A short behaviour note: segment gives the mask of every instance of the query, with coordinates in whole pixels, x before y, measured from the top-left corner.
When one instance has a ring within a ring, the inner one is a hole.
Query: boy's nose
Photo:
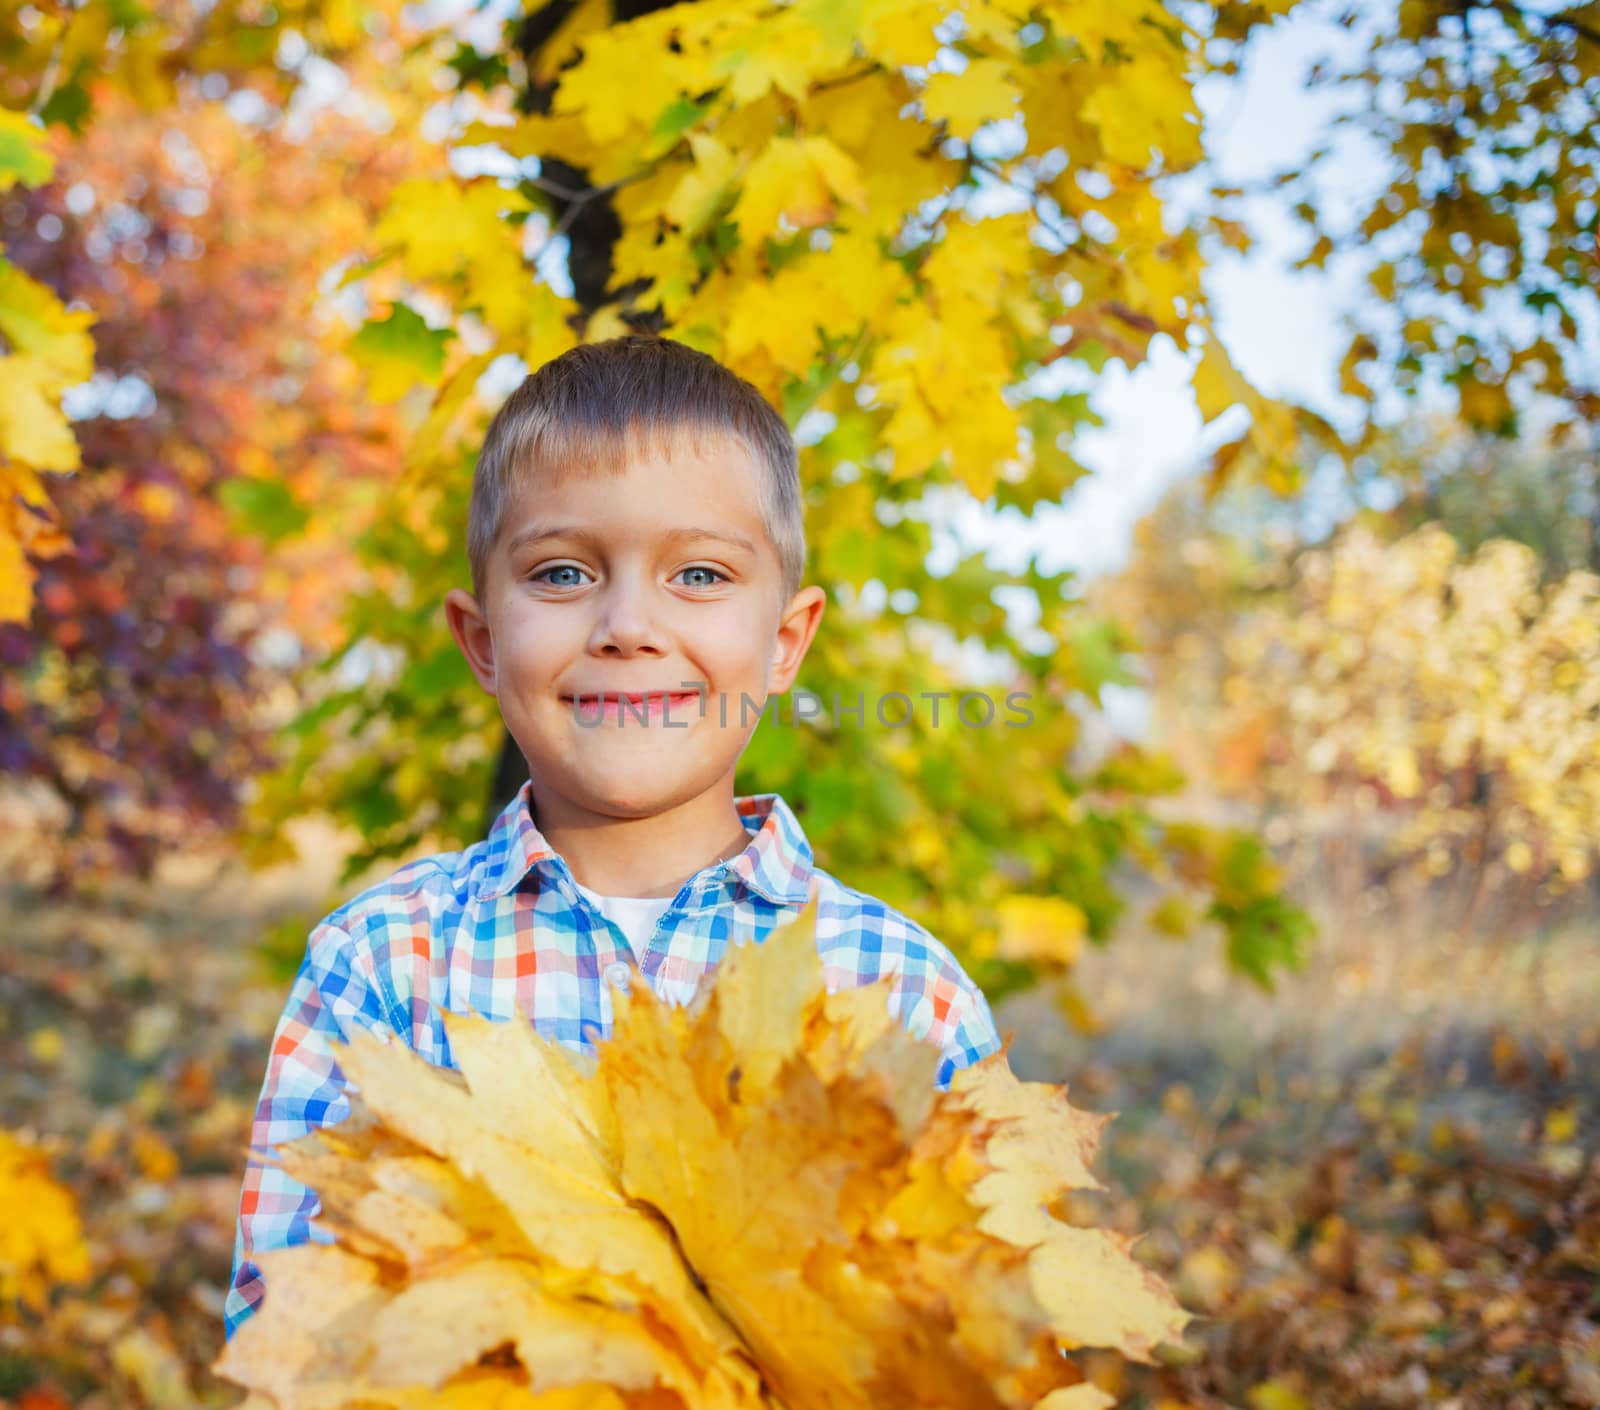
[[[644,652],[665,653],[666,642],[652,607],[649,585],[617,581],[605,592],[591,641],[591,650],[619,652],[628,655]]]

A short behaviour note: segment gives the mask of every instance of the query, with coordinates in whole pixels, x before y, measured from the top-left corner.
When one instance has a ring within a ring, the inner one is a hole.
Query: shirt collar
[[[799,906],[807,902],[813,865],[813,851],[793,811],[777,792],[735,796],[734,804],[752,839],[744,851],[725,863],[730,874],[750,890],[777,905]],[[502,896],[514,889],[531,868],[543,864],[547,870],[571,876],[569,866],[538,829],[531,812],[531,781],[526,781],[496,819],[486,840],[487,858],[475,893],[480,901]]]

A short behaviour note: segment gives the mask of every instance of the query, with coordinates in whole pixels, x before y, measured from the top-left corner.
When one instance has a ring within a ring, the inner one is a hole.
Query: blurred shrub
[[[1400,498],[1384,517],[1400,529],[1413,529],[1437,521],[1468,551],[1498,537],[1526,545],[1537,554],[1545,582],[1579,569],[1600,571],[1600,482],[1594,449],[1576,438],[1532,437],[1510,443],[1467,433],[1459,427],[1408,423],[1392,429],[1374,444],[1361,473],[1371,482],[1390,485]]]
[[[1402,900],[1428,906],[1432,920],[1460,934],[1522,932],[1571,898],[1594,875],[1600,843],[1600,576],[1579,569],[1545,580],[1541,555],[1526,544],[1492,538],[1470,553],[1437,523],[1398,534],[1379,517],[1348,525],[1313,549],[1268,532],[1224,534],[1179,506],[1165,511],[1163,535],[1147,533],[1131,568],[1117,584],[1120,608],[1137,619],[1151,656],[1157,715],[1190,775],[1264,827],[1269,841],[1287,848],[1299,888],[1337,925],[1362,925],[1373,910]]]

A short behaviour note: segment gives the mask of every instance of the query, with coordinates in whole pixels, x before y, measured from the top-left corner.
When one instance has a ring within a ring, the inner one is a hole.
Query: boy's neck
[[[731,778],[722,785],[668,811],[641,818],[621,818],[584,809],[534,786],[530,793],[534,821],[547,842],[566,861],[578,882],[600,895],[623,897],[672,897],[692,875],[719,860],[737,856],[752,840],[736,809]]]

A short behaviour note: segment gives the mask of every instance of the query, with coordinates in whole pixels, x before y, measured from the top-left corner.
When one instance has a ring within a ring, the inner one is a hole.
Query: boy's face
[[[573,475],[558,483],[537,476],[511,505],[485,574],[482,604],[458,588],[445,601],[451,629],[481,684],[496,698],[509,730],[528,761],[537,794],[563,800],[563,811],[617,817],[645,817],[690,801],[730,778],[769,694],[789,689],[820,620],[825,594],[813,585],[782,602],[780,563],[757,510],[758,469],[736,438],[718,436],[698,451],[679,441],[667,462],[655,451],[640,451],[617,477]],[[598,711],[600,695],[652,695],[672,694],[665,718],[658,698],[643,720],[637,707]]]

